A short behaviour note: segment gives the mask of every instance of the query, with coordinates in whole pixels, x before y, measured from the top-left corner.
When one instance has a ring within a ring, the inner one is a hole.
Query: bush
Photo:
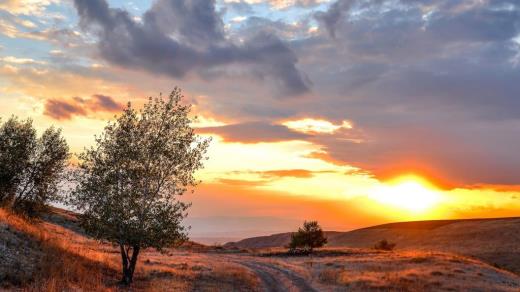
[[[298,232],[292,234],[291,239],[289,246],[289,253],[294,254],[307,254],[312,253],[314,248],[318,248],[323,246],[327,243],[327,239],[324,234],[322,229],[317,221],[304,221],[303,228],[299,228]],[[301,251],[297,249],[303,249]]]
[[[385,239],[382,240],[375,244],[374,249],[381,250],[390,251],[394,249],[396,245],[395,243],[390,243]]]

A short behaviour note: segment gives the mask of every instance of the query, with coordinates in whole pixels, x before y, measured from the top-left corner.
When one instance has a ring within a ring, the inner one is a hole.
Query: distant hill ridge
[[[397,244],[396,249],[410,249],[443,251],[472,256],[520,274],[520,216],[507,218],[436,220],[417,221],[390,223],[368,227],[346,232],[327,231],[328,247],[358,247],[362,248],[371,247],[380,240],[384,239]],[[287,246],[290,240],[291,232],[244,239],[236,242],[227,243],[225,247],[250,248],[270,248]]]

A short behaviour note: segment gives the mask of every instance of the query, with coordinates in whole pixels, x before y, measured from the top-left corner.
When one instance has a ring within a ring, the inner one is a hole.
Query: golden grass
[[[90,291],[114,291],[115,262],[104,253],[87,248],[77,243],[85,240],[72,232],[64,230],[57,233],[52,231],[42,222],[31,222],[4,209],[0,209],[0,221],[5,223],[12,230],[25,235],[34,242],[39,251],[40,256],[34,259],[36,268],[29,283],[24,283],[22,289],[26,291],[64,291],[78,288]],[[18,275],[10,275],[12,279]],[[60,235],[65,232],[66,236]],[[15,273],[19,271],[11,271]]]
[[[438,291],[442,290],[463,291],[479,290],[488,291],[518,291],[519,282],[517,277],[509,272],[496,269],[480,261],[462,256],[439,252],[427,252],[417,251],[378,253],[366,253],[360,249],[359,254],[348,257],[322,258],[317,258],[313,266],[316,277],[319,283],[328,286],[342,287],[351,291]]]
[[[221,252],[202,246],[192,244],[178,249],[166,250],[166,255],[150,250],[143,251],[138,262],[131,291],[259,291],[262,285],[256,271],[241,265],[242,260],[254,261],[287,271],[304,279],[320,290],[379,291],[424,291],[455,290],[518,291],[520,284],[518,276],[483,263],[475,259],[439,252],[415,251],[380,251],[372,249],[339,248],[324,248],[311,257],[287,257],[282,249],[267,249],[246,254]],[[4,245],[13,256],[8,260],[19,259],[19,265],[11,265],[7,279],[19,279],[19,290],[26,291],[116,291],[122,289],[117,284],[120,277],[120,256],[117,249],[84,236],[74,223],[73,215],[54,213],[52,221],[32,222],[0,208],[0,236],[13,236],[13,240],[1,238]],[[32,259],[37,269],[30,269],[26,263]],[[19,257],[25,249],[32,252]],[[21,242],[31,243],[23,246],[18,246]],[[32,271],[28,275],[20,274],[27,271]]]
[[[24,271],[23,265],[27,263],[21,262],[22,268],[11,270],[7,278],[19,279],[21,291],[68,291],[72,290],[91,291],[116,291],[123,288],[117,285],[120,278],[120,256],[118,250],[110,245],[100,243],[72,230],[50,222],[33,222],[0,208],[0,223],[7,225],[12,232],[19,234],[33,242],[31,247],[37,250],[37,257],[33,259],[36,266],[30,277],[15,274]],[[131,290],[136,291],[220,291],[223,289],[229,291],[255,291],[260,284],[258,278],[251,272],[237,265],[218,262],[203,253],[204,248],[193,244],[165,254],[153,251],[144,251],[139,258]],[[22,248],[15,246],[13,250],[18,251]]]

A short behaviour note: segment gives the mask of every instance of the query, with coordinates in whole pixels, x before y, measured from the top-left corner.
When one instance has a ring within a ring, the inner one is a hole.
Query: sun
[[[423,178],[413,175],[406,175],[390,181],[374,188],[370,195],[371,198],[381,203],[389,205],[416,213],[422,213],[435,206],[440,201],[440,193],[433,185]]]

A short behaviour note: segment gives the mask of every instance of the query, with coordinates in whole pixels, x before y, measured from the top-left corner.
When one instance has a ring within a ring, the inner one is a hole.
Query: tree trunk
[[[124,245],[120,244],[120,248],[122,260],[122,271],[123,275],[121,283],[125,285],[130,285],[133,280],[133,276],[139,253],[141,247],[137,246],[127,247],[126,250]],[[132,250],[132,254],[130,258],[130,250]]]

